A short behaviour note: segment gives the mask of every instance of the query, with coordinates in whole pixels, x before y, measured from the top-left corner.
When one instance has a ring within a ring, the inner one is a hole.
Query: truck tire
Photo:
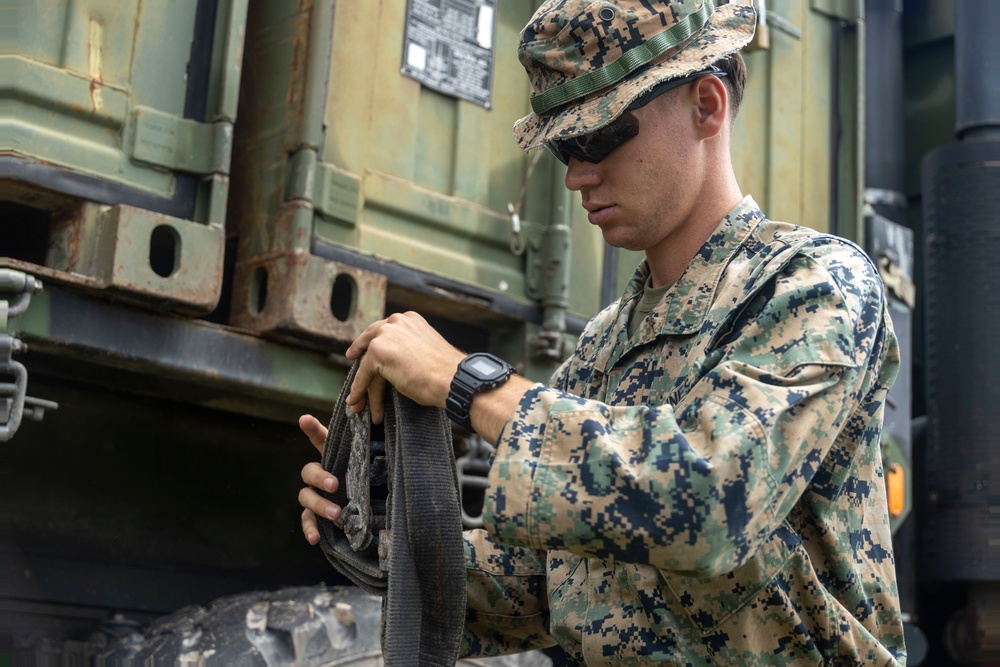
[[[99,666],[163,665],[190,664],[206,667],[229,665],[272,667],[382,667],[380,642],[381,600],[352,586],[330,587],[320,586],[287,588],[272,592],[252,592],[223,597],[205,606],[186,607],[155,621],[142,633],[134,633],[110,645],[96,657],[95,664]],[[550,667],[551,660],[539,651],[520,655],[462,660],[458,665],[488,667]]]

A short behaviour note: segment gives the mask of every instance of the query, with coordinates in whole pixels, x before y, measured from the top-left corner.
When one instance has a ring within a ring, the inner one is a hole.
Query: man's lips
[[[607,221],[614,213],[617,208],[615,204],[610,204],[588,202],[583,205],[588,212],[588,219],[591,224],[599,225]]]

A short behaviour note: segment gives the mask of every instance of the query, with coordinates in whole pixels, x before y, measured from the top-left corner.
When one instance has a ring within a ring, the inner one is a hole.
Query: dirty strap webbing
[[[357,415],[344,404],[357,369],[355,362],[335,406],[322,459],[323,467],[340,479],[339,492],[325,495],[342,507],[342,514],[336,522],[318,519],[322,549],[333,566],[362,589],[383,597],[383,658],[388,667],[408,665],[454,667],[465,621],[466,578],[459,495],[449,420],[442,409],[421,407],[389,387],[385,408],[384,457],[379,442],[373,442],[368,409]]]

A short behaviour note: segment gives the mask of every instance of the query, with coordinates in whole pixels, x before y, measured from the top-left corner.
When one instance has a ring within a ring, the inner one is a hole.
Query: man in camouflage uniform
[[[515,125],[515,136],[524,149],[545,145],[568,165],[566,186],[581,193],[584,206],[609,243],[647,254],[622,298],[595,317],[548,387],[515,376],[498,388],[475,395],[470,414],[474,430],[497,445],[484,511],[486,529],[465,534],[469,579],[464,652],[472,655],[510,653],[559,643],[575,664],[780,665],[899,665],[905,658],[879,447],[883,402],[898,367],[898,354],[877,272],[861,250],[845,240],[767,219],[736,183],[729,156],[730,132],[746,74],[738,50],[752,38],[755,16],[750,7],[688,0],[548,0],[521,34],[520,55],[534,86],[533,113]],[[366,353],[347,401],[357,410],[369,399],[377,421],[385,382],[424,405],[444,406],[461,352],[450,346],[415,313],[404,313],[374,324],[349,348],[349,359]],[[308,487],[300,493],[306,538],[318,541],[314,512],[336,517],[339,509]],[[338,482],[315,463],[302,470],[309,487],[332,489]],[[319,448],[326,433],[315,419],[304,417],[300,425]]]

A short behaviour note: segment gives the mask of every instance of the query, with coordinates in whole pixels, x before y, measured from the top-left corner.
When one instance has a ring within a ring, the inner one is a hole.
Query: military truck
[[[123,659],[261,664],[378,664],[378,604],[338,577],[298,530],[298,470],[315,455],[295,426],[303,412],[326,419],[350,366],[342,352],[365,325],[392,312],[417,309],[460,348],[503,356],[529,377],[545,381],[591,316],[616,298],[641,257],[606,246],[563,183],[564,167],[542,152],[522,155],[509,134],[514,121],[528,112],[529,87],[514,54],[518,33],[539,3],[535,0],[189,0],[13,0],[4,6],[0,83],[0,545],[0,664],[98,664]],[[997,496],[998,390],[996,272],[1000,144],[1000,54],[987,40],[1000,29],[1000,5],[986,0],[758,0],[759,29],[746,54],[750,80],[735,132],[734,159],[739,181],[770,216],[845,236],[863,245],[883,273],[905,361],[888,403],[883,451],[911,665],[985,665],[999,660],[1000,572]],[[476,524],[490,444],[455,431],[466,523]]]

